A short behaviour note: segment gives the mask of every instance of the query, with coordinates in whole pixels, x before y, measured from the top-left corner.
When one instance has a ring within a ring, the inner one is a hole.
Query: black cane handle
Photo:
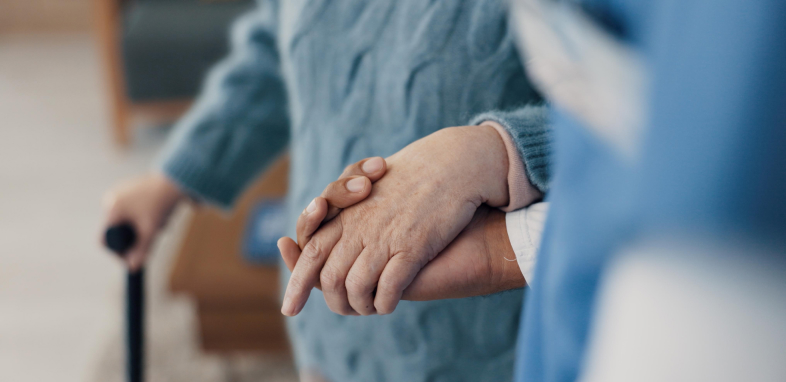
[[[142,382],[144,377],[143,369],[144,357],[144,270],[140,269],[135,272],[129,271],[127,275],[126,304],[126,314],[127,368],[127,381],[132,382]],[[105,233],[105,242],[107,247],[118,255],[124,257],[129,249],[133,247],[137,239],[136,229],[129,223],[122,223],[109,227]]]
[[[129,223],[120,223],[107,229],[105,233],[105,242],[108,248],[121,257],[125,256],[126,252],[136,243],[137,236],[135,228]]]

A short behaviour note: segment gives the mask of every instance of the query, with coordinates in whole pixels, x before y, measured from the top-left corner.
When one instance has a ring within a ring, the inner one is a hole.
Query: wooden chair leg
[[[128,147],[131,141],[131,119],[128,110],[127,104],[122,100],[113,99],[112,112],[113,136],[116,144],[121,147]]]
[[[105,70],[105,76],[108,86],[111,107],[113,130],[113,136],[116,144],[121,147],[128,147],[131,137],[130,102],[126,94],[120,39],[121,25],[121,0],[94,0],[94,5],[97,35],[102,52]]]

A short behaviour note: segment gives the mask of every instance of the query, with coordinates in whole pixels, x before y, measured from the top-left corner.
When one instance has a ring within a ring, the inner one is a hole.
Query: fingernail
[[[370,174],[375,172],[381,169],[383,165],[383,161],[382,158],[377,157],[369,159],[363,163],[362,168],[362,169],[365,173]]]
[[[311,213],[312,212],[316,209],[316,205],[315,200],[314,198],[307,207],[306,210],[307,213]]]
[[[359,177],[349,180],[346,184],[346,188],[351,192],[359,192],[363,190],[365,186],[365,180],[363,177]]]

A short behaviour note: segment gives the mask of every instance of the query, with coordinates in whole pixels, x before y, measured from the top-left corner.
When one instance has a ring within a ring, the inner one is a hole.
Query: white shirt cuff
[[[549,204],[546,202],[541,202],[532,205],[526,208],[520,209],[506,214],[506,224],[507,232],[519,266],[527,284],[531,284],[533,279],[533,275],[546,218]]]

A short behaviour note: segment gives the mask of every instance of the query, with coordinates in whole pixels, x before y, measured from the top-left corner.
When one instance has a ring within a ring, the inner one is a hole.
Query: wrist
[[[487,163],[488,168],[493,170],[485,173],[487,177],[484,190],[487,196],[485,203],[493,207],[500,207],[509,204],[510,197],[509,192],[508,176],[510,163],[506,146],[504,141],[499,132],[493,126],[484,124],[476,127],[489,137],[488,142],[485,147]]]
[[[508,205],[509,198],[507,177],[508,171],[508,157],[504,142],[497,131],[491,125],[481,125],[479,126],[465,126],[454,128],[463,140],[461,155],[470,160],[468,164],[471,170],[465,173],[471,177],[471,188],[479,201],[493,207]]]
[[[182,200],[187,198],[188,194],[183,191],[176,182],[175,182],[163,173],[157,172],[152,175],[152,178],[158,195],[165,204],[173,205]]]
[[[505,217],[505,214],[497,210],[492,212],[488,224],[485,229],[485,239],[493,275],[489,281],[490,285],[490,289],[496,292],[519,288],[526,286],[526,281],[516,260],[516,256],[508,236]]]
[[[488,120],[481,123],[480,126],[490,126],[495,130],[502,140],[504,145],[507,158],[507,170],[508,204],[504,206],[495,206],[506,212],[510,212],[526,206],[543,197],[539,189],[530,182],[524,162],[519,153],[518,148],[511,135],[506,128],[496,121]]]

